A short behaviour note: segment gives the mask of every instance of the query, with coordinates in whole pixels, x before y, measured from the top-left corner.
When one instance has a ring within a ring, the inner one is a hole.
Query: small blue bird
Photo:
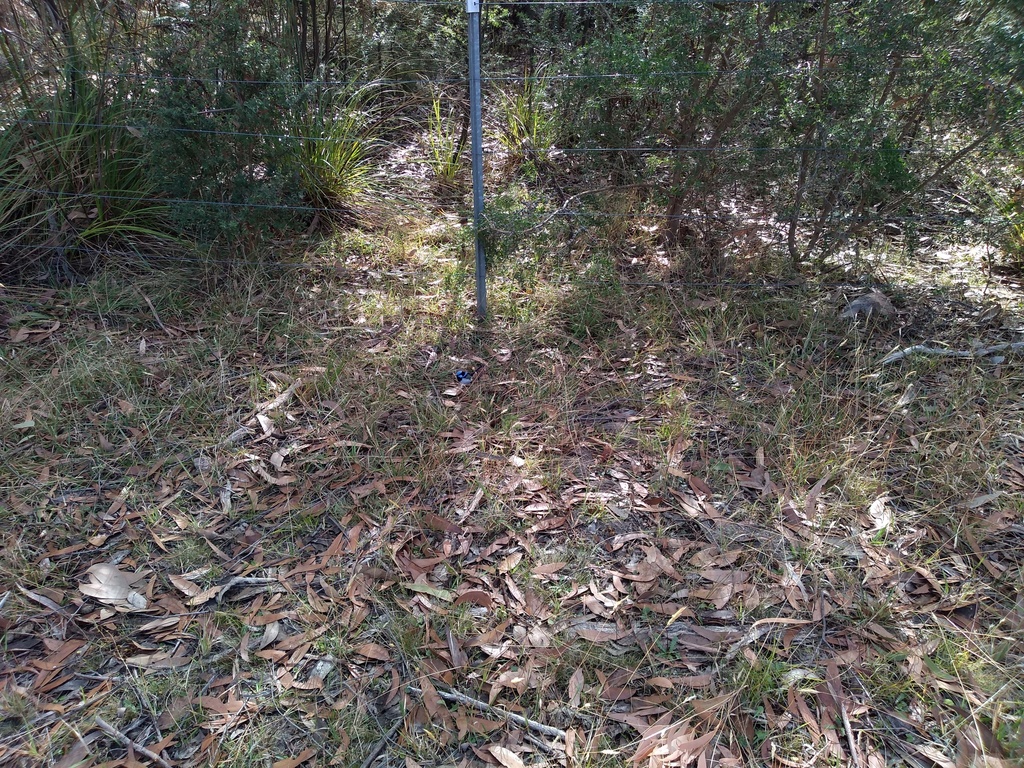
[[[470,370],[456,370],[455,375],[457,382],[464,386],[469,384],[472,382],[474,371]]]

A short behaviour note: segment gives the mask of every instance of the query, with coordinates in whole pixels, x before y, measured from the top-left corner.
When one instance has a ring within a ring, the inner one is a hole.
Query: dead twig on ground
[[[838,705],[849,747],[851,762],[854,768],[860,768],[863,764],[861,760],[859,751],[857,747],[847,709],[845,704],[830,681],[828,685],[829,690]]]
[[[216,444],[217,449],[239,444],[251,434],[251,428],[260,426],[260,416],[265,416],[273,411],[278,409],[290,401],[299,387],[303,385],[304,381],[301,377],[294,381],[279,395],[273,399],[257,406],[252,415],[244,422],[243,426],[236,429],[229,435]]]
[[[373,762],[402,725],[403,721],[400,717],[398,720],[381,739],[377,741],[361,764],[359,768],[368,768]]]
[[[101,717],[95,716],[95,722],[98,727],[110,736],[126,747],[130,748],[163,768],[172,768],[171,764],[159,755],[153,752],[129,737],[105,721]]]
[[[290,401],[299,387],[304,384],[304,379],[300,377],[296,379],[279,395],[273,399],[258,406],[255,411],[252,417],[245,422],[246,426],[252,427],[258,424],[258,416],[267,414],[278,409]]]
[[[164,324],[151,300],[140,290],[136,288],[136,289],[145,301],[158,325],[165,334],[172,339],[176,337]]]
[[[261,586],[279,583],[280,579],[272,577],[246,577],[236,576],[222,586],[217,596],[217,603],[221,602],[226,594],[233,588],[237,586]]]
[[[924,344],[914,345],[891,353],[881,360],[882,365],[890,364],[916,354],[960,358],[976,358],[985,357],[1000,352],[1016,352],[1024,350],[1024,342],[1005,342],[986,347],[981,347],[971,350],[954,350],[932,347]]]
[[[448,691],[438,688],[437,693],[443,700],[460,704],[500,717],[541,734],[553,738],[566,739],[566,732],[562,730],[533,721],[527,718],[492,706],[484,702],[454,691]],[[407,690],[411,693],[419,695],[423,692],[419,689],[410,686]]]

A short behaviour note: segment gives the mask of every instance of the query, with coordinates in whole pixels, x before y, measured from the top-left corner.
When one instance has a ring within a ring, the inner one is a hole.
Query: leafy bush
[[[300,212],[276,209],[278,205],[301,206],[304,191],[296,161],[304,139],[288,132],[289,118],[302,103],[303,90],[297,83],[297,74],[262,35],[259,23],[245,4],[233,0],[212,6],[211,13],[183,19],[163,33],[154,56],[155,79],[152,100],[152,124],[147,136],[153,148],[151,168],[162,190],[171,200],[171,211],[177,226],[203,240],[232,239],[246,233],[285,227],[305,217]]]
[[[509,154],[510,164],[514,169],[528,163],[528,170],[536,170],[536,166],[546,161],[548,157],[547,151],[553,143],[555,124],[554,114],[545,99],[545,82],[541,76],[530,76],[528,72],[519,88],[508,90],[500,94],[501,123],[498,138]]]
[[[1006,266],[1017,271],[1024,271],[1024,180],[1018,171],[1015,181],[1005,180],[1001,183],[984,183],[984,189],[995,212],[995,224],[996,236],[993,243],[1002,253]]]

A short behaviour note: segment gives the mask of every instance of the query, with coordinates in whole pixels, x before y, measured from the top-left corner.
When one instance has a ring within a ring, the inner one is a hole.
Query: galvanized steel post
[[[475,249],[475,268],[477,315],[478,319],[485,319],[487,311],[486,284],[486,261],[482,238],[482,230],[484,206],[480,63],[480,0],[466,0],[466,8],[468,20],[469,76],[471,144],[473,195],[473,214]]]

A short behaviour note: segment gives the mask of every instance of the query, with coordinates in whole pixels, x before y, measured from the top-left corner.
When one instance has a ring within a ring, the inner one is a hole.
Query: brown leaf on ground
[[[274,762],[272,768],[295,768],[308,760],[317,754],[317,750],[310,746],[295,757],[281,760]]]
[[[373,643],[365,643],[352,649],[358,654],[372,660],[383,661],[385,662],[390,660],[390,654],[388,650],[379,644]]]

